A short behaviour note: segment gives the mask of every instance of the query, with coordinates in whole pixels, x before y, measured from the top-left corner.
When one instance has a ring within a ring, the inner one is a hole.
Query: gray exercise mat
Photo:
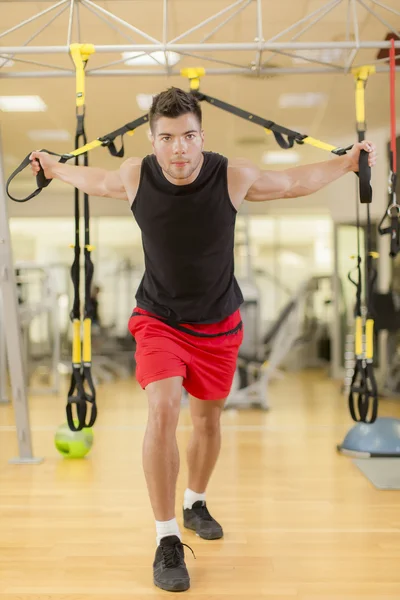
[[[367,459],[354,459],[353,462],[367,478],[377,489],[388,490],[400,490],[400,458],[369,458]]]

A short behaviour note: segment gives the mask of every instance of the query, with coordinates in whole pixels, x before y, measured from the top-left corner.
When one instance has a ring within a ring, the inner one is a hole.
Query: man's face
[[[188,113],[176,118],[161,117],[157,119],[154,125],[154,130],[152,134],[152,144],[154,153],[162,169],[172,178],[178,180],[189,178],[199,165],[202,159],[202,154],[204,139],[204,135],[197,117],[192,113]]]

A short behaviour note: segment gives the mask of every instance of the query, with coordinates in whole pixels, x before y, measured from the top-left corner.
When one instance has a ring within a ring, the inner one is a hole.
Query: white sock
[[[187,488],[184,493],[184,509],[191,509],[194,503],[198,501],[202,501],[205,502],[206,498],[206,493],[197,493],[188,488]]]
[[[164,537],[174,535],[178,536],[182,542],[182,538],[176,518],[167,521],[157,521],[156,519],[157,547],[160,543],[160,540]]]

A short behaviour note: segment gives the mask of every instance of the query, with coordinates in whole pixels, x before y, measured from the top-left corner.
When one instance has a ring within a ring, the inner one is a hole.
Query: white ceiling
[[[287,126],[335,144],[354,133],[354,81],[351,74],[298,74],[255,77],[250,75],[206,75],[200,87],[204,92]],[[49,109],[42,113],[0,113],[3,150],[6,174],[10,173],[28,152],[37,147],[44,147],[62,153],[72,150],[75,125],[74,77],[18,77],[19,72],[38,72],[44,75],[50,69],[19,62],[0,68],[0,95],[40,95]],[[87,76],[86,127],[89,139],[94,139],[143,114],[135,101],[138,93],[154,94],[172,85],[188,89],[187,81],[178,75],[136,75],[129,76]],[[203,105],[207,148],[232,156],[245,156],[260,164],[263,151],[278,149],[271,136],[265,136],[262,129],[210,106]],[[56,3],[8,1],[0,1],[0,43],[2,47],[21,46],[56,14],[57,9],[3,37],[1,33]],[[161,42],[163,38],[163,0],[111,0],[95,2]],[[327,0],[261,0],[263,37],[267,40],[319,8],[328,5]],[[168,0],[168,41],[233,3],[227,0]],[[79,15],[81,41],[98,44],[150,43],[137,33],[117,25],[130,40],[111,28],[80,4]],[[387,73],[372,75],[367,87],[367,115],[369,129],[389,126],[389,79]],[[224,43],[252,42],[257,34],[257,2],[252,0],[245,9],[211,37],[207,42]],[[340,41],[346,39],[346,23],[349,0],[338,0],[338,6],[297,40],[307,42]],[[360,40],[384,40],[390,29],[367,11],[357,0],[357,14]],[[67,10],[29,44],[38,46],[67,45],[68,5]],[[317,108],[279,108],[279,98],[283,93],[317,92],[326,94],[326,101]],[[72,133],[69,141],[46,142],[32,141],[27,133],[33,129],[63,129]],[[132,137],[126,136],[126,154],[142,156],[151,151],[144,126]],[[255,52],[209,52],[206,56],[247,67],[257,58]],[[18,55],[13,59],[32,60],[71,69],[72,65],[69,55]],[[268,67],[311,68],[319,65],[294,63],[291,57],[263,52],[262,63],[271,58]],[[370,0],[363,0],[365,6],[371,8],[393,28],[400,29],[400,17]],[[113,168],[119,163],[110,157],[106,149],[98,149],[90,153],[90,164]],[[183,57],[174,69],[190,66],[201,66],[212,69],[230,67],[198,58]],[[180,42],[197,43],[231,12],[183,38]],[[121,58],[120,54],[95,54],[89,60],[87,71]],[[301,146],[300,151],[303,160],[323,160],[326,154]],[[377,49],[359,51],[356,60],[357,65],[376,60]],[[400,0],[383,0],[386,6],[400,13]],[[298,27],[278,39],[288,41],[299,31]],[[78,41],[78,31],[75,25],[72,41]],[[130,68],[122,63],[114,68]],[[400,82],[396,90],[400,98]],[[143,67],[148,73],[152,67]]]

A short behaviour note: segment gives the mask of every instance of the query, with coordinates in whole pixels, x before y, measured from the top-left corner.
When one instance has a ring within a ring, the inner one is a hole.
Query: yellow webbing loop
[[[365,116],[365,87],[369,76],[377,71],[374,65],[367,65],[351,70],[354,76],[356,81],[356,92],[355,96],[356,112],[356,119],[359,131],[363,131],[366,129]]]
[[[83,363],[90,363],[92,359],[91,352],[91,319],[87,318],[83,320]]]
[[[181,70],[181,76],[189,78],[190,90],[198,90],[200,86],[200,78],[204,76],[206,72],[204,68],[198,67],[200,68],[189,68],[185,68]]]
[[[374,323],[373,319],[367,319],[366,324],[365,332],[366,336],[366,351],[365,356],[366,360],[372,360],[373,358],[373,341]]]
[[[79,107],[85,105],[85,82],[84,71],[85,65],[89,58],[89,56],[95,52],[94,44],[81,44],[75,43],[70,45],[70,53],[76,68],[76,106]]]
[[[78,156],[88,151],[97,147],[102,146],[102,142],[98,140],[92,140],[94,141],[90,142],[83,146],[79,148],[68,153],[69,154],[73,156]]]
[[[79,319],[75,319],[73,322],[73,332],[72,355],[72,361],[74,365],[79,365],[80,367],[81,361],[81,323]]]
[[[363,330],[362,323],[362,317],[358,316],[360,317],[356,317],[355,326],[355,351],[356,357],[360,357],[363,353],[363,345],[362,334]]]
[[[326,150],[331,152],[336,149],[336,147],[332,145],[326,143],[312,137],[308,136],[302,140],[302,143],[310,145],[320,149]]]

